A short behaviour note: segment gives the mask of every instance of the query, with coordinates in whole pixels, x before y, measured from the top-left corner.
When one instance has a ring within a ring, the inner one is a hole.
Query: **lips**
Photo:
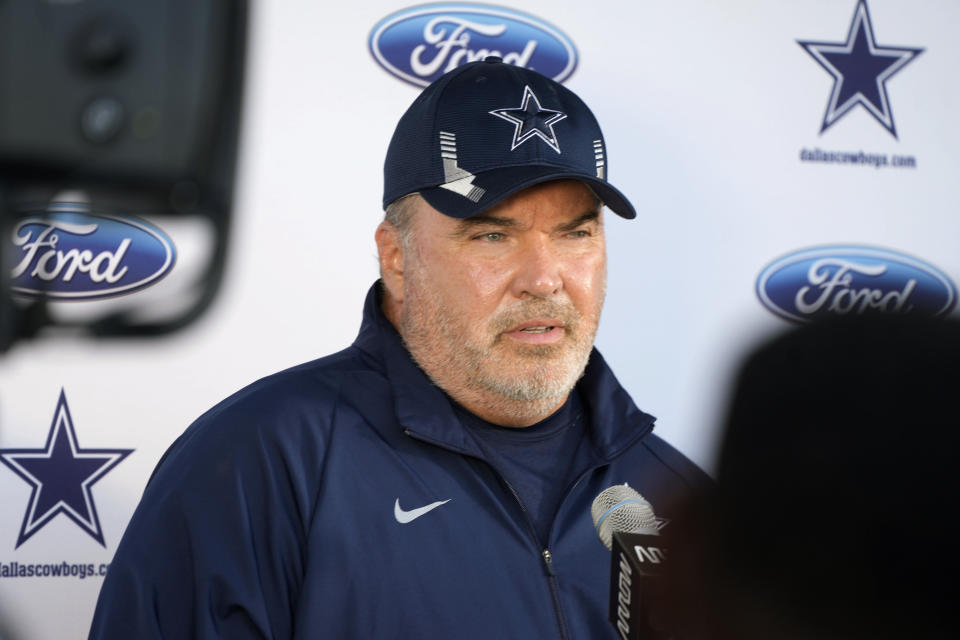
[[[502,334],[516,343],[532,345],[542,345],[553,344],[563,339],[566,334],[565,325],[560,321],[553,318],[534,318],[514,325]]]
[[[514,332],[518,331],[526,333],[543,333],[555,328],[563,329],[563,323],[555,319],[542,319],[538,318],[522,322],[508,330],[508,332]]]

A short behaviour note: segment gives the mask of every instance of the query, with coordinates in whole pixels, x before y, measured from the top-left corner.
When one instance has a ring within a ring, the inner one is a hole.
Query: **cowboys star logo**
[[[822,133],[859,105],[865,109],[896,138],[897,134],[887,88],[887,81],[923,52],[923,48],[885,46],[877,44],[866,0],[859,0],[845,42],[796,41],[833,77],[834,82],[820,131]]]
[[[79,446],[65,394],[62,389],[44,447],[32,449],[0,449],[0,461],[31,486],[31,493],[15,548],[21,545],[55,517],[62,514],[68,517],[102,546],[106,546],[91,490],[93,485],[131,453],[133,449],[87,449]]]

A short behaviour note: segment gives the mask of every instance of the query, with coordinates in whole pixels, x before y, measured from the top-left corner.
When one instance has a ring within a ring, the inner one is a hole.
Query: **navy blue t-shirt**
[[[526,427],[504,427],[487,422],[453,402],[457,415],[475,438],[488,461],[516,493],[530,518],[540,542],[546,546],[552,521],[562,499],[569,487],[590,463],[589,439],[585,437],[587,432],[587,417],[576,388],[561,408],[539,423]]]

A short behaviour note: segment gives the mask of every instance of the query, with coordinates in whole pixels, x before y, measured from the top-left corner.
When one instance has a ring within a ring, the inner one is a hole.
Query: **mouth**
[[[504,335],[515,341],[526,344],[549,344],[562,340],[566,332],[563,323],[551,318],[535,318],[521,323],[507,330]]]
[[[552,325],[550,326],[542,326],[528,327],[518,330],[525,333],[540,334],[548,332],[556,328],[556,327]]]
[[[543,316],[539,317],[530,318],[519,323],[508,329],[508,332],[513,332],[542,333],[554,329],[563,329],[565,324],[556,318]]]

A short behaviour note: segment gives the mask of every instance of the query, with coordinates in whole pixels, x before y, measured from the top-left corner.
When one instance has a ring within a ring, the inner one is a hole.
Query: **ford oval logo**
[[[418,86],[425,87],[446,72],[466,63],[483,59],[488,56],[499,56],[507,63],[532,69],[561,83],[572,74],[577,65],[577,53],[571,41],[555,27],[535,17],[506,8],[479,4],[456,3],[424,5],[408,8],[387,16],[374,27],[369,38],[369,49],[378,63],[394,76]]]
[[[829,246],[798,251],[776,260],[762,271],[757,280],[757,294],[764,305],[776,314],[792,320],[807,321],[830,315],[859,314],[870,311],[939,315],[949,312],[956,303],[956,287],[947,276],[934,267],[915,258],[885,249],[850,246]]]
[[[172,269],[175,261],[175,246],[162,231],[144,221],[126,217],[91,213],[87,205],[58,203],[45,210],[22,218],[13,227],[12,242],[15,247],[11,277],[11,290],[19,294],[65,300],[81,300],[126,294],[156,283]]]

